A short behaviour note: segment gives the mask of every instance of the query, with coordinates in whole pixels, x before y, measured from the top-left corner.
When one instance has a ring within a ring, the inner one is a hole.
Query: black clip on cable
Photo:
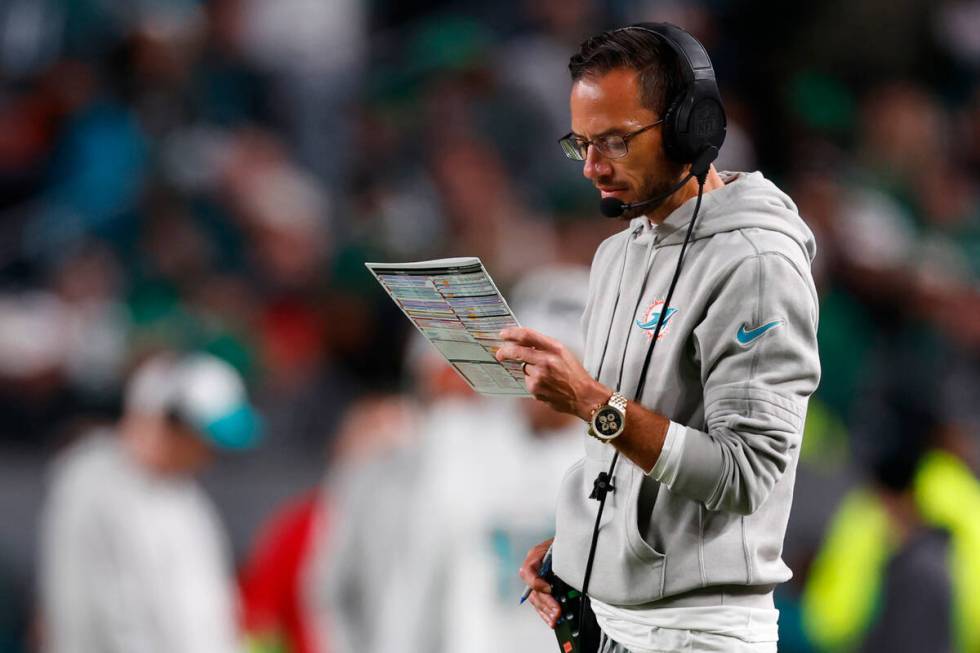
[[[698,182],[698,192],[695,206],[682,247],[675,270],[664,304],[665,309],[661,311],[641,371],[638,385],[635,396],[637,401],[642,395],[653,351],[666,317],[681,270],[685,253],[693,232],[701,203],[708,170],[711,162],[717,155],[718,149],[710,146],[692,163],[691,172]],[[585,610],[590,580],[594,563],[601,518],[608,493],[616,490],[612,482],[614,471],[619,458],[618,449],[612,459],[608,472],[600,472],[594,482],[593,490],[589,498],[599,502],[582,588],[582,598],[579,623],[584,624]]]

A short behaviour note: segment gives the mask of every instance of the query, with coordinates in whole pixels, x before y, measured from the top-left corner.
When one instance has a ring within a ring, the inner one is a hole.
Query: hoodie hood
[[[697,240],[737,229],[756,228],[782,233],[797,243],[810,262],[816,255],[816,245],[813,233],[799,215],[795,203],[760,172],[718,172],[726,185],[704,194],[692,240]],[[664,222],[656,227],[655,246],[676,245],[683,242],[696,202],[696,196],[687,201],[670,214]],[[640,216],[631,221],[632,228],[649,227],[647,216]]]

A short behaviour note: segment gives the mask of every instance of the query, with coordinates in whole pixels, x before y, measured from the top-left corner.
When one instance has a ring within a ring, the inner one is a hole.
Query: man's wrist
[[[607,403],[614,391],[595,380],[587,391],[581,395],[576,408],[577,415],[584,421],[589,422],[595,409]]]

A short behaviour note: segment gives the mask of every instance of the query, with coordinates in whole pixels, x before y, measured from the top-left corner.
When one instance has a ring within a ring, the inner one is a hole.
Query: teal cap
[[[259,441],[261,430],[261,419],[249,402],[244,382],[233,366],[221,359],[207,353],[196,353],[185,356],[163,355],[154,357],[141,366],[131,380],[127,392],[127,411],[161,414],[172,414],[191,427],[205,439],[220,448],[238,450],[250,448]]]

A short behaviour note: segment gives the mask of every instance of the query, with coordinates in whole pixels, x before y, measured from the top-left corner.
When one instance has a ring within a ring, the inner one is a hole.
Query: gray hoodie
[[[792,576],[781,557],[807,403],[820,378],[816,336],[819,306],[809,266],[815,254],[815,241],[790,198],[759,173],[721,173],[727,185],[704,195],[698,220],[650,367],[642,398],[635,396],[642,364],[677,261],[695,203],[692,197],[658,226],[651,226],[644,216],[633,220],[627,229],[603,242],[595,255],[590,282],[590,299],[583,320],[586,331],[585,368],[599,381],[686,427],[678,475],[668,489],[621,455],[614,476],[615,492],[609,495],[601,524],[589,595],[617,606],[637,606],[697,590],[700,596],[730,585],[767,596],[772,586]],[[585,436],[585,458],[570,469],[563,482],[557,510],[554,571],[573,586],[581,587],[598,503],[588,498],[596,475],[609,467],[614,447]]]

